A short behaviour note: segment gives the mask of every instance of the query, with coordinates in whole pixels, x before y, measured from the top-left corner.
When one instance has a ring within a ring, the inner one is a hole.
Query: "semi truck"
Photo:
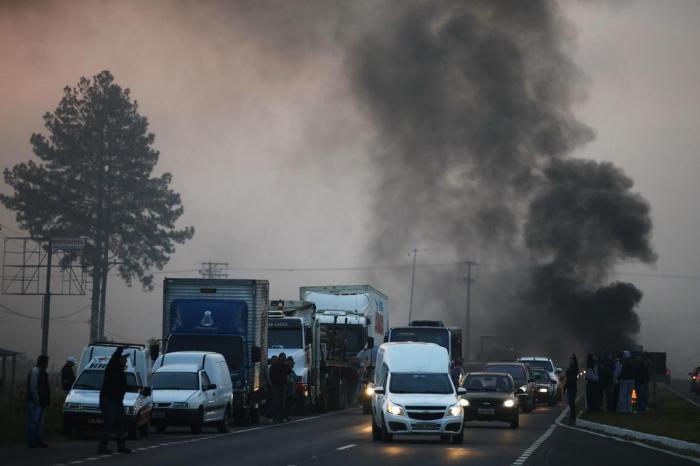
[[[269,282],[265,280],[182,278],[165,278],[163,301],[163,353],[182,351],[209,351],[222,354],[226,360],[231,377],[234,395],[233,406],[233,418],[242,424],[259,421],[264,383],[265,362],[267,358],[267,325],[269,305]]]
[[[399,327],[391,328],[387,336],[386,341],[393,342],[407,341],[433,343],[437,344],[445,348],[448,352],[451,363],[462,358],[462,329],[457,327],[446,327],[443,325],[422,325],[425,321],[412,321],[411,325],[404,327]]]
[[[268,323],[268,359],[283,353],[288,357],[292,357],[294,361],[294,372],[297,380],[295,388],[294,403],[294,408],[297,414],[302,415],[310,409],[317,407],[320,394],[320,371],[321,361],[320,338],[320,323],[315,317],[316,308],[313,303],[295,300],[277,300],[271,302]]]
[[[330,409],[343,409],[349,404],[364,372],[373,368],[376,351],[373,351],[375,344],[381,342],[385,331],[389,328],[388,299],[386,295],[369,285],[333,285],[331,286],[304,286],[300,288],[300,300],[315,304],[315,319],[318,323],[320,351],[321,355],[318,405],[321,410]]]

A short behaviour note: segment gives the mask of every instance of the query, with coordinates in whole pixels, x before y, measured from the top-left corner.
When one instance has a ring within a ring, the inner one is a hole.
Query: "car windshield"
[[[170,389],[171,390],[199,390],[199,382],[196,372],[157,372],[153,374],[152,381],[152,385],[153,389],[162,390]]]
[[[464,382],[464,388],[472,392],[494,392],[513,393],[513,386],[510,378],[504,375],[480,375],[476,374],[467,376]]]
[[[424,327],[410,327],[406,328],[393,328],[390,333],[389,341],[394,342],[405,342],[409,341],[414,342],[422,342],[438,344],[449,351],[450,334],[448,329],[444,328]]]
[[[89,369],[83,371],[72,388],[87,390],[101,390],[102,388],[104,377],[104,370],[93,370]],[[138,387],[136,378],[134,373],[127,372],[126,374],[127,392],[137,392],[139,387]]]
[[[528,364],[531,368],[541,368],[549,372],[554,372],[554,368],[552,364],[549,360],[523,360],[523,364],[524,363]]]
[[[533,371],[535,378],[538,383],[548,383],[551,381],[551,377],[550,377],[548,372],[544,371]]]
[[[504,364],[502,365],[490,365],[485,368],[485,372],[494,372],[507,373],[511,375],[514,380],[525,380],[527,379],[523,365]]]
[[[182,335],[174,334],[169,337],[166,353],[181,351],[209,351],[219,353],[223,355],[230,371],[237,370],[243,366],[244,348],[242,337],[238,336],[224,335],[202,335],[188,334]]]
[[[302,328],[298,327],[296,328],[270,327],[268,330],[268,348],[273,349],[295,349],[302,348],[303,341],[302,338]]]
[[[392,373],[390,381],[390,392],[396,394],[406,393],[415,394],[450,394],[454,393],[451,382],[447,374],[426,374],[404,373]]]

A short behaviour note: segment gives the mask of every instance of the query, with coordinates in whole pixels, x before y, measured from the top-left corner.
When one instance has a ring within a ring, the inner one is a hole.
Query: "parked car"
[[[233,393],[230,372],[224,356],[218,353],[194,351],[168,353],[160,356],[155,362],[152,378],[153,412],[153,422],[158,432],[164,432],[169,425],[185,425],[190,427],[193,433],[200,433],[204,424],[215,424],[220,434],[228,431],[233,405]]]
[[[536,388],[534,375],[530,367],[526,364],[519,362],[500,362],[496,363],[487,363],[483,372],[498,373],[506,373],[510,374],[514,381],[515,385],[515,392],[519,400],[520,409],[524,412],[531,412],[536,406]]]
[[[460,396],[460,402],[464,409],[464,421],[499,421],[509,423],[511,428],[519,428],[519,402],[515,392],[515,384],[511,375],[507,373],[480,372],[467,374],[463,383],[463,388],[466,389],[466,394]]]
[[[561,368],[555,366],[552,360],[546,357],[526,356],[518,358],[518,361],[528,364],[532,370],[539,368],[547,371],[551,379],[556,382],[555,387],[556,398],[555,402],[560,400],[563,394],[563,384],[560,382],[563,377],[563,372]]]
[[[555,405],[559,399],[558,388],[558,380],[552,377],[549,372],[541,368],[533,368],[533,375],[535,376],[536,394],[536,400],[540,403],[545,403],[551,406]]]
[[[463,442],[463,409],[457,397],[467,392],[462,388],[455,388],[450,378],[448,371],[450,361],[448,353],[445,348],[433,343],[393,342],[382,344],[378,350],[372,399],[372,440],[392,441],[394,435],[439,435],[442,441]]]
[[[104,377],[104,371],[111,357],[112,354],[94,357],[90,362],[85,364],[72,388],[65,399],[63,407],[63,430],[66,435],[70,435],[72,431],[98,430],[102,428],[102,414],[99,403],[99,399]],[[141,375],[134,366],[132,358],[128,357],[125,370],[127,385],[127,390],[123,402],[126,414],[126,431],[130,439],[136,439],[139,432],[143,438],[148,436],[150,427],[152,411],[151,388],[144,385]]]
[[[695,393],[696,395],[700,395],[700,367],[696,367],[693,371],[689,372],[688,374],[690,378],[690,389],[691,393]]]

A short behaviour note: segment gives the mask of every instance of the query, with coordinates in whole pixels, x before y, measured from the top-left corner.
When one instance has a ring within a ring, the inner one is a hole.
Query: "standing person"
[[[573,353],[569,359],[569,366],[566,372],[566,380],[564,390],[566,394],[570,412],[569,416],[570,421],[573,425],[576,421],[576,407],[577,385],[577,380],[579,372],[579,368],[577,359],[575,353]]]
[[[49,446],[43,442],[41,438],[45,413],[46,408],[50,405],[50,390],[47,371],[49,357],[43,354],[38,357],[36,365],[31,369],[27,379],[27,413],[28,417],[27,428],[27,443],[29,448],[45,448]]]
[[[647,354],[645,353],[643,358],[641,355],[636,356],[635,361],[635,389],[637,396],[637,401],[636,412],[641,413],[645,412],[647,407],[648,385],[650,378],[647,362]]]
[[[599,372],[595,356],[589,353],[587,357],[586,384],[586,411],[595,412],[599,410],[599,406],[597,398],[599,379]]]
[[[127,359],[123,354],[123,348],[118,346],[114,353],[111,357],[104,371],[104,378],[99,400],[103,418],[103,426],[101,438],[98,448],[98,454],[109,454],[113,453],[107,447],[110,433],[114,431],[116,438],[117,448],[120,453],[131,453],[131,450],[126,447],[124,438],[125,414],[123,403],[124,396],[127,388],[125,371]]]
[[[270,373],[271,371],[271,367],[278,361],[278,356],[272,356],[266,368],[265,374],[266,388],[265,410],[265,414],[267,418],[273,418],[274,410],[274,402],[272,394],[272,386]]]
[[[274,422],[282,422],[285,414],[286,406],[286,393],[287,381],[289,374],[289,368],[286,362],[286,353],[280,353],[277,362],[271,365],[270,372],[270,376],[272,387],[272,417]]]
[[[77,362],[76,358],[72,356],[68,358],[61,371],[61,383],[63,391],[67,394],[71,389],[76,379],[74,368]]]
[[[619,356],[614,359],[613,365],[613,373],[612,390],[611,397],[608,403],[608,412],[614,412],[616,411],[619,399],[619,377],[622,368],[622,364]]]
[[[599,392],[599,409],[604,409],[601,407],[606,406],[606,410],[609,411],[610,399],[612,395],[613,373],[614,370],[610,353],[606,353],[604,357],[600,360],[599,367],[599,383],[600,387]]]
[[[286,400],[284,417],[286,421],[290,421],[290,412],[295,400],[296,388],[296,375],[294,371],[295,362],[292,356],[287,356],[286,363],[289,369],[289,374],[287,378],[286,391]]]
[[[623,355],[622,366],[620,371],[619,380],[619,395],[617,408],[617,412],[622,413],[632,413],[631,397],[634,386],[634,379],[635,371],[630,351],[624,350]]]
[[[459,387],[460,380],[462,373],[462,365],[463,363],[461,357],[454,360],[452,365],[450,369],[450,377],[455,387]]]

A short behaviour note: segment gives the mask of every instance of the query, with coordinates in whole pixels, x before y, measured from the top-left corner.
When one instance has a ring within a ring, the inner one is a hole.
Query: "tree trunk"
[[[97,340],[100,326],[99,319],[100,314],[101,268],[101,242],[98,240],[95,245],[95,250],[93,255],[92,274],[91,316],[90,337],[91,343]]]
[[[109,237],[106,237],[103,246],[101,280],[101,289],[99,317],[99,328],[98,335],[101,340],[105,340],[105,325],[106,303],[107,281],[109,269]]]

